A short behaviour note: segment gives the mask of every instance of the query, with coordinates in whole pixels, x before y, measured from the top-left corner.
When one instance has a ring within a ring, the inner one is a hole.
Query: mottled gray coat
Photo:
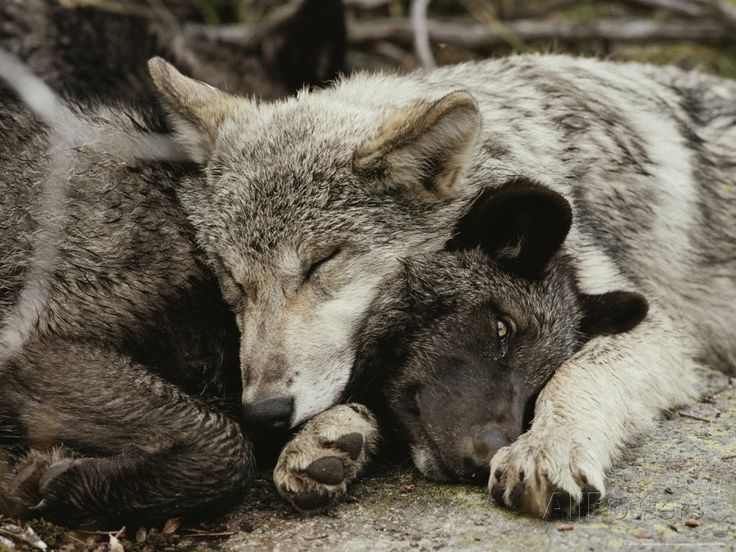
[[[407,75],[355,75],[324,91],[306,92],[284,102],[258,105],[205,89],[158,62],[151,65],[155,82],[192,157],[205,164],[207,186],[183,190],[181,196],[236,314],[241,331],[241,365],[246,405],[274,396],[293,400],[292,426],[339,401],[352,375],[357,341],[351,334],[375,297],[381,280],[397,271],[402,257],[439,251],[451,237],[458,218],[478,191],[524,175],[560,192],[573,205],[574,223],[566,244],[584,292],[596,293],[619,289],[640,291],[652,307],[645,322],[626,334],[596,338],[556,373],[539,396],[532,429],[492,458],[491,486],[504,482],[498,494],[507,505],[522,473],[526,475],[525,510],[542,516],[554,489],[562,489],[578,502],[588,485],[604,493],[604,474],[620,447],[636,433],[650,426],[658,412],[690,400],[697,394],[697,367],[700,360],[733,371],[736,352],[731,330],[736,322],[735,243],[736,89],[734,82],[674,69],[536,54],[461,65]]]

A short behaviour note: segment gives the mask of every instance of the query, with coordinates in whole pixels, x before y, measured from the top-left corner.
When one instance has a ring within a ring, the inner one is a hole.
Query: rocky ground
[[[736,383],[723,376],[713,374],[706,399],[659,423],[657,430],[630,448],[611,472],[608,482],[608,495],[594,515],[584,518],[548,522],[523,518],[494,506],[483,488],[430,483],[406,468],[369,476],[352,489],[351,497],[326,515],[304,518],[291,511],[274,493],[268,474],[258,481],[240,509],[221,522],[195,528],[169,526],[163,530],[131,531],[118,537],[125,550],[227,550],[231,551],[388,550],[561,550],[598,550],[666,547],[681,550],[736,550]],[[40,523],[32,525],[51,549],[78,550],[109,550],[110,534],[69,532]],[[30,551],[29,546],[0,529],[0,552],[11,547]]]

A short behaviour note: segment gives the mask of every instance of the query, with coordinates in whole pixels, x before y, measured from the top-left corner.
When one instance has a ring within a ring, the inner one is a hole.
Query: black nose
[[[276,429],[287,429],[290,425],[294,407],[294,402],[293,397],[277,397],[267,399],[253,403],[243,405],[243,413],[244,421],[250,425],[258,426]]]
[[[498,430],[494,429],[485,429],[473,435],[472,442],[472,446],[466,448],[463,458],[464,475],[463,479],[473,482],[477,482],[483,484],[487,483],[490,470],[490,462],[492,458],[499,449],[511,443],[508,437]]]

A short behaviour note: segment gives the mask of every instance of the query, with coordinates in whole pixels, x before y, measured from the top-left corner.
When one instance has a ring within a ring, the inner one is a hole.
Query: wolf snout
[[[244,421],[247,425],[273,429],[284,430],[290,427],[294,409],[294,398],[290,396],[279,396],[257,401],[243,405],[243,417]]]
[[[464,440],[463,466],[464,470],[463,479],[473,482],[486,483],[490,472],[490,461],[497,451],[511,443],[511,441],[506,434],[496,428],[490,428],[486,427],[477,432],[470,438]]]

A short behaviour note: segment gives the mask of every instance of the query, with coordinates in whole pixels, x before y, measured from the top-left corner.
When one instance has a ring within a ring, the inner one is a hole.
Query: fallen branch
[[[719,0],[625,0],[627,3],[640,5],[652,8],[664,9],[682,15],[699,18],[716,18],[736,28],[736,6]]]
[[[706,6],[699,2],[695,2],[691,0],[625,0],[625,3],[656,9],[662,9],[690,17],[706,17],[712,14]]]
[[[502,14],[504,19],[518,19],[524,17],[540,17],[548,14],[552,12],[579,4],[584,0],[544,0],[546,1],[528,5],[519,5],[515,3],[511,6],[511,10]],[[367,10],[381,8],[397,1],[395,0],[342,0],[346,8],[363,9]]]
[[[432,68],[437,66],[432,53],[427,25],[428,24],[427,15],[430,0],[413,0],[411,4],[410,13],[410,19],[413,30],[414,40],[414,48],[421,65],[426,68]]]
[[[736,35],[730,27],[719,20],[688,20],[656,21],[640,18],[610,18],[579,22],[556,20],[520,20],[505,22],[505,28],[523,41],[542,41],[556,40],[568,42],[591,40],[607,40],[617,42],[635,43],[669,41],[689,41],[714,44],[731,43],[736,42]],[[504,38],[496,31],[480,24],[469,22],[429,20],[428,27],[430,41],[475,50],[487,50],[505,42]],[[414,38],[411,23],[405,18],[382,18],[365,21],[354,20],[348,26],[348,40],[353,45],[359,46],[373,42],[390,41],[410,48]]]
[[[348,8],[369,9],[373,9],[386,6],[395,0],[343,0],[343,4]]]

